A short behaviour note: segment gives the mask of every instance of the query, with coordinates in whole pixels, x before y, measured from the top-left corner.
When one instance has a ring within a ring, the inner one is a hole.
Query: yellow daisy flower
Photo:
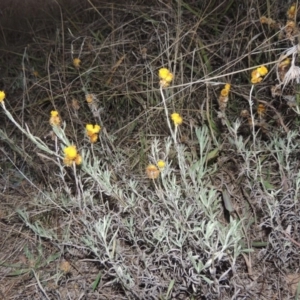
[[[227,83],[227,85],[226,83],[224,89],[228,91],[230,90],[231,86],[231,85]]]
[[[0,103],[3,102],[6,96],[4,91],[0,91]]]
[[[87,103],[92,103],[93,101],[93,97],[94,99],[93,94],[86,94],[85,97]]]
[[[224,97],[228,96],[229,92],[229,90],[228,90],[224,88],[225,89],[222,89],[220,94],[222,94],[220,95]]]
[[[170,71],[166,68],[163,68],[159,69],[159,78],[162,79],[166,79],[170,73]]]
[[[260,66],[262,67],[257,68],[257,72],[261,75],[259,76],[264,76],[268,73],[268,69],[264,66]]]
[[[64,149],[65,157],[71,160],[74,160],[76,158],[77,154],[77,150],[75,145],[70,145],[72,146],[69,146],[65,148]]]
[[[81,61],[79,58],[74,58],[73,60],[73,64],[76,69],[78,69],[80,67]]]
[[[254,69],[251,73],[251,83],[255,84],[260,82],[262,81],[262,77],[266,75],[268,73],[268,69],[264,66],[262,66],[258,67],[255,71]]]
[[[100,132],[101,128],[100,126],[96,124],[97,125],[87,124],[86,127],[87,135],[90,136],[94,134],[96,134]]]
[[[53,111],[51,111],[50,114],[50,119],[49,121],[50,125],[55,126],[59,126],[61,122],[61,120],[59,116],[57,111],[55,110]]]
[[[163,87],[168,87],[173,79],[173,74],[166,68],[162,68],[160,69],[159,70],[159,75],[158,73],[160,80],[160,85]]]
[[[163,160],[159,160],[157,163],[157,167],[161,170],[164,169],[164,168],[166,164]]]
[[[71,166],[74,161],[76,165],[80,165],[82,161],[82,159],[81,155],[77,153],[77,150],[75,145],[72,145],[67,147],[63,149],[65,156],[63,160],[63,161],[66,166]]]
[[[183,118],[179,115],[181,114],[176,113],[172,113],[174,114],[171,114],[171,118],[173,121],[175,126],[181,125],[183,121]]]

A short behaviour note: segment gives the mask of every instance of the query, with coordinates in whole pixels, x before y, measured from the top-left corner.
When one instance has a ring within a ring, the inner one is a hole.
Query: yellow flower
[[[158,167],[152,164],[149,164],[146,168],[146,174],[149,179],[156,179],[159,175],[160,172],[158,168],[156,168]]]
[[[72,146],[69,146],[65,148],[64,149],[65,157],[71,160],[74,160],[76,158],[77,154],[77,150],[75,145],[70,145]]]
[[[275,28],[277,27],[277,23],[271,18],[268,18],[264,16],[263,15],[260,19],[260,22],[263,24],[268,24],[271,28]]]
[[[93,94],[86,94],[85,96],[87,103],[92,103],[93,101],[93,97],[94,99]]]
[[[296,11],[296,7],[295,3],[288,9],[287,13],[287,17],[290,19],[294,19],[295,17]]]
[[[166,163],[162,160],[159,160],[157,163],[157,167],[160,169],[164,169]]]
[[[159,72],[160,84],[162,87],[168,87],[173,79],[173,74],[166,68],[162,68],[158,70],[160,71]]]
[[[59,126],[61,122],[61,120],[59,116],[57,111],[53,110],[55,111],[51,111],[50,113],[51,117],[50,115],[50,119],[49,121],[50,125],[55,126]]]
[[[55,110],[50,112],[52,118],[53,117],[57,117],[58,115],[58,111]]]
[[[159,78],[162,79],[166,79],[170,73],[170,71],[166,68],[163,68],[159,69]]]
[[[101,129],[102,128],[98,125],[95,125],[94,127],[94,131],[95,133],[99,133]]]
[[[257,70],[257,69],[251,72],[251,77],[254,78],[259,78],[261,76],[259,72]]]
[[[262,81],[262,76],[264,76],[268,73],[268,69],[264,66],[262,66],[258,67],[255,71],[254,69],[251,73],[251,83],[254,84],[258,83]]]
[[[89,135],[90,141],[91,143],[95,143],[98,139],[98,135],[101,129],[102,128],[98,125],[87,124],[86,126],[86,130],[88,137]]]
[[[101,129],[102,128],[98,125],[87,124],[86,127],[87,134],[88,136],[99,133]]]
[[[224,89],[228,91],[230,91],[231,85],[227,83],[227,85],[226,83]]]
[[[74,57],[73,62],[74,67],[78,69],[80,66],[81,60],[79,58],[75,58]]]
[[[80,154],[77,154],[75,160],[74,160],[76,165],[80,165],[82,162],[82,158]]]
[[[86,127],[86,131],[89,132],[87,133],[92,132],[93,135],[94,126],[91,124],[87,124]]]
[[[183,121],[182,117],[177,113],[173,113],[171,116],[171,118],[173,121],[175,126],[181,125]]]
[[[231,85],[227,83],[228,84],[225,84],[224,88],[221,90],[219,98],[219,106],[221,110],[226,108],[228,100],[228,97],[230,90]]]
[[[268,73],[268,69],[264,66],[260,66],[262,67],[257,68],[257,72],[261,75],[259,76],[264,76]]]
[[[0,91],[0,103],[3,102],[6,96],[4,91]]]
[[[76,165],[80,165],[82,161],[82,159],[81,155],[77,153],[77,150],[75,145],[72,145],[67,147],[63,149],[65,156],[63,161],[66,166],[71,166],[74,161]]]
[[[97,142],[98,138],[98,134],[91,134],[93,135],[89,135],[90,141],[92,143],[93,143]]]
[[[278,67],[279,68],[284,68],[290,65],[290,60],[291,59],[287,58],[286,59],[281,61]]]
[[[67,158],[69,157],[64,157],[63,161],[64,165],[68,166],[72,166],[74,160]]]
[[[222,94],[220,95],[224,97],[228,96],[229,92],[229,90],[228,90],[224,88],[225,89],[222,89],[220,94]]]
[[[262,78],[260,77],[256,78],[258,77],[252,77],[251,79],[251,83],[254,84],[258,83],[262,81]]]
[[[169,73],[164,80],[169,83],[173,80],[173,74],[171,73]]]

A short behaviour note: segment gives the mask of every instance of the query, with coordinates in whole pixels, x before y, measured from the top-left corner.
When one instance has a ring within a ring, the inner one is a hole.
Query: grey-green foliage
[[[76,195],[68,194],[71,199],[68,203],[65,198],[58,195],[53,201],[70,208],[70,203],[81,203],[73,206],[80,209],[80,214],[69,216],[69,233],[64,232],[61,242],[71,247],[89,249],[114,280],[120,283],[129,294],[138,291],[145,283],[153,293],[158,295],[158,291],[167,290],[171,280],[182,280],[174,275],[181,274],[195,291],[203,284],[218,284],[214,270],[221,263],[225,277],[234,266],[236,259],[243,251],[241,244],[243,238],[240,222],[232,218],[225,224],[222,216],[223,212],[220,193],[212,183],[210,176],[216,170],[213,164],[208,167],[206,158],[212,147],[210,141],[208,129],[204,126],[195,130],[197,153],[192,157],[187,149],[182,145],[173,143],[173,139],[157,140],[153,141],[149,158],[154,163],[162,157],[166,162],[166,167],[162,170],[159,178],[155,180],[124,174],[122,166],[126,166],[126,158],[121,155],[110,158],[110,163],[97,156],[96,148],[93,153],[88,149],[81,152],[83,159],[82,171],[76,170]],[[19,212],[26,224],[40,236],[60,240],[51,230],[41,230],[39,223],[31,224],[25,213]],[[109,201],[117,202],[118,210],[112,210],[107,203],[95,196],[97,193],[107,196]],[[171,152],[176,154],[171,160]],[[141,290],[139,296],[144,297]],[[112,167],[118,164],[118,168]]]
[[[270,232],[265,239],[268,243],[268,247],[261,251],[261,258],[272,260],[276,259],[276,264],[285,267],[291,267],[299,256],[299,250],[297,245],[294,241],[300,239],[299,230],[300,219],[299,214],[299,203],[300,195],[299,191],[300,181],[300,176],[298,160],[299,154],[299,133],[295,131],[291,130],[283,135],[277,134],[270,135],[270,139],[266,141],[256,139],[256,151],[249,145],[248,140],[244,140],[238,133],[239,122],[235,122],[233,128],[229,128],[230,134],[228,141],[233,148],[232,153],[235,160],[239,160],[243,184],[243,188],[249,195],[249,199],[252,203],[252,209],[257,208],[263,217],[256,220],[261,229],[267,228]]]

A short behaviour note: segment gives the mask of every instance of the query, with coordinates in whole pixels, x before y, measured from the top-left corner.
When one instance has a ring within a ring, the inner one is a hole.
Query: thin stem
[[[166,100],[164,95],[162,86],[160,86],[160,90],[163,101],[164,107],[165,112],[168,125],[169,129],[170,129],[171,135],[174,141],[175,145],[177,144],[176,137],[176,129],[175,132],[172,130],[171,122],[170,124],[168,109],[166,104]]]
[[[49,148],[42,140],[37,137],[32,135],[29,130],[29,129],[26,124],[26,126],[27,130],[23,129],[16,121],[9,111],[6,108],[4,101],[0,103],[1,104],[7,117],[15,124],[17,128],[31,140],[39,149],[48,153],[49,154],[53,155],[58,156],[58,154],[49,149]]]
[[[253,112],[252,106],[253,107],[252,95],[254,87],[254,85],[252,84],[249,97],[249,105],[251,118],[252,128],[253,142],[253,146],[254,152],[256,147],[256,145],[255,147],[256,141],[255,126],[255,122]]]

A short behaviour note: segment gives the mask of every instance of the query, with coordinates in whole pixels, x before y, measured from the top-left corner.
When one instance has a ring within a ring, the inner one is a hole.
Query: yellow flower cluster
[[[174,114],[171,114],[171,118],[174,123],[175,126],[181,125],[183,121],[183,118],[179,115],[181,114],[176,113],[172,113]]]
[[[98,125],[87,124],[86,127],[86,132],[90,139],[91,144],[92,143],[95,143],[98,139],[98,135],[101,129],[102,128]]]
[[[286,23],[285,29],[286,37],[292,41],[294,41],[295,37],[295,36],[298,32],[298,29],[296,25],[297,8],[296,3],[293,3],[289,8],[287,12],[287,17],[288,19]]]
[[[146,168],[146,174],[149,179],[155,179],[159,176],[160,172],[161,171],[163,170],[165,166],[165,162],[163,160],[159,160],[157,163],[157,165],[151,164],[149,164]]]
[[[66,166],[71,166],[74,161],[76,165],[80,165],[82,161],[82,159],[81,155],[77,153],[77,150],[75,145],[72,145],[67,147],[63,149],[65,156],[63,161]]]
[[[50,119],[49,122],[51,126],[59,126],[61,124],[61,120],[57,111],[53,110],[55,111],[51,111],[50,115]]]
[[[166,68],[162,68],[158,70],[160,71],[159,72],[160,84],[162,87],[168,87],[173,79],[173,74]]]
[[[270,26],[272,28],[277,28],[278,26],[277,22],[271,18],[268,18],[264,16],[263,15],[260,19],[261,24],[266,24]]]
[[[78,69],[80,67],[81,61],[79,58],[74,58],[73,60],[73,64],[76,69]]]
[[[4,91],[0,91],[0,103],[3,102],[6,96]]]
[[[296,23],[297,12],[298,10],[296,3],[293,3],[289,8],[287,12],[287,21],[285,26],[284,29],[285,34],[287,39],[291,40],[293,42],[295,38],[295,36],[298,32],[298,29]],[[262,16],[260,19],[261,24],[266,24],[271,28],[275,29],[279,28],[280,30],[281,26],[280,22],[277,22],[270,18],[264,17],[266,16]],[[280,33],[278,38],[282,39],[282,34]]]
[[[227,85],[226,83],[223,89],[222,89],[220,94],[222,95],[220,96],[227,97],[228,96],[231,86],[231,85],[227,83]]]
[[[225,110],[226,106],[227,108],[227,103],[229,98],[228,96],[230,91],[231,85],[227,83],[228,84],[225,84],[224,88],[221,90],[218,102],[219,102],[219,106],[220,110]]]
[[[261,66],[256,69],[257,70],[252,71],[251,76],[251,83],[254,84],[258,83],[262,81],[262,77],[266,75],[268,73],[268,69],[264,66]]]

